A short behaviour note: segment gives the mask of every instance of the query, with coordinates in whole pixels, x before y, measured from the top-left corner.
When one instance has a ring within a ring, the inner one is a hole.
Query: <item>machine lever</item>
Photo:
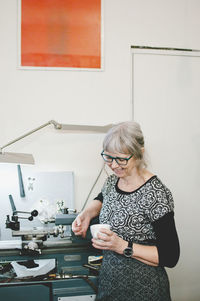
[[[38,215],[38,211],[37,210],[33,210],[32,212],[21,211],[17,211],[13,212],[15,214],[13,215],[20,213],[26,214],[30,214],[32,217],[36,217]]]
[[[30,211],[32,212],[21,211],[17,211],[14,202],[12,195],[9,195],[9,198],[11,206],[13,213],[13,214],[10,221],[10,219],[9,215],[7,215],[6,224],[6,228],[9,228],[13,230],[19,230],[20,226],[18,219],[29,219],[27,220],[32,221],[34,216],[35,218],[38,214],[38,211],[36,210]],[[27,214],[31,215],[28,217],[23,216],[19,217],[18,214],[18,213]]]
[[[9,195],[9,198],[11,206],[13,213],[16,212],[16,209],[12,195]]]

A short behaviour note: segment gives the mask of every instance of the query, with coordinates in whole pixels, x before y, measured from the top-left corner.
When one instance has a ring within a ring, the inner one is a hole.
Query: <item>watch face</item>
[[[124,252],[123,252],[126,257],[131,257],[133,252],[132,248],[129,247],[125,249]]]

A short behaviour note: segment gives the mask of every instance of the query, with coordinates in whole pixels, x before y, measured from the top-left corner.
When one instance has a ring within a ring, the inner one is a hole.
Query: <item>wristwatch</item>
[[[123,252],[124,256],[128,257],[126,258],[131,258],[134,252],[133,251],[133,242],[131,239],[128,243],[127,249],[126,247]]]

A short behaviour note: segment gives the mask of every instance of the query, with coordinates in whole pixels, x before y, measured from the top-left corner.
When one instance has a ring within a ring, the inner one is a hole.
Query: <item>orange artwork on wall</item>
[[[57,67],[80,68],[88,68],[101,69],[101,62],[101,0],[21,0],[21,66],[38,67]]]

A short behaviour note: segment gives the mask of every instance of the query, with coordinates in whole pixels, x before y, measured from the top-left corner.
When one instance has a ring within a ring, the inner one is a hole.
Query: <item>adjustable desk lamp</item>
[[[0,162],[29,164],[34,164],[34,159],[32,154],[19,153],[3,152],[3,149],[32,134],[47,126],[52,125],[53,125],[55,129],[60,131],[61,130],[65,131],[74,132],[95,133],[93,132],[100,133],[106,133],[112,126],[112,124],[107,125],[103,126],[87,125],[81,125],[65,124],[61,124],[53,120],[51,120],[46,123],[38,127],[31,131],[30,131],[23,135],[11,141],[5,145],[1,147],[0,148]]]

